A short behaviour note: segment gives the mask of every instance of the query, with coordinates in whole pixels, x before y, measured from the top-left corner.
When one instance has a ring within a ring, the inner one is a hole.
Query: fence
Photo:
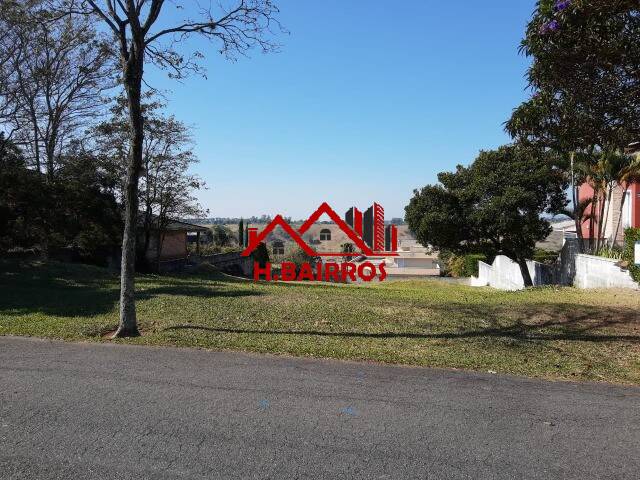
[[[491,286],[498,289],[505,290],[519,290],[524,288],[524,282],[519,265],[504,255],[498,255],[491,266],[483,262],[479,262],[479,272],[478,277],[472,277],[471,281],[471,285],[476,286]],[[553,272],[551,268],[546,265],[531,260],[526,263],[534,285],[538,286],[547,284],[553,280]]]
[[[207,263],[226,273],[243,276],[252,277],[254,260],[251,256],[245,257],[241,256],[240,252],[228,252],[230,253],[225,253],[203,256],[193,256],[189,259],[198,263]]]
[[[573,238],[565,238],[565,243],[555,264],[551,265],[542,264],[538,262],[528,261],[527,265],[533,281],[534,286],[547,285],[557,285],[574,286],[581,289],[598,288],[624,288],[639,289],[638,285],[631,277],[628,271],[622,269],[616,260],[579,253],[579,247],[578,240]],[[489,286],[504,290],[518,290],[524,288],[524,283],[519,266],[507,257],[501,255],[496,258],[491,266],[483,262],[479,262],[479,272],[478,277],[472,277],[471,286]]]
[[[575,267],[575,276],[573,285],[579,288],[627,288],[638,289],[638,284],[634,282],[628,271],[622,269],[617,265],[618,261],[616,260],[588,255],[580,254],[576,256]]]

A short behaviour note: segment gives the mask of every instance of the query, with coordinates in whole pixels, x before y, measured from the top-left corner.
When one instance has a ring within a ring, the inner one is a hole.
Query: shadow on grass
[[[626,308],[611,308],[589,307],[567,304],[543,303],[534,307],[512,306],[489,307],[485,305],[470,306],[462,303],[452,303],[445,305],[434,305],[429,309],[437,311],[445,318],[449,318],[454,310],[457,316],[470,318],[470,324],[487,323],[487,327],[467,326],[462,322],[443,331],[436,324],[433,332],[425,331],[425,327],[415,327],[421,331],[405,332],[328,331],[309,329],[258,329],[185,324],[166,327],[164,331],[195,330],[216,333],[317,336],[329,337],[385,339],[401,338],[412,339],[470,339],[483,337],[506,338],[526,342],[558,340],[592,342],[614,342],[618,341],[640,343],[640,321],[637,310]],[[540,317],[539,321],[531,320]]]
[[[400,338],[415,339],[465,339],[477,337],[500,337],[516,339],[525,341],[548,340],[565,340],[599,342],[621,341],[640,342],[640,335],[579,334],[575,333],[559,333],[555,334],[531,333],[510,327],[459,332],[425,333],[396,332],[378,333],[354,332],[338,332],[307,330],[260,330],[233,328],[210,327],[195,325],[178,325],[164,328],[163,331],[184,329],[201,330],[216,333],[287,335],[336,337],[369,338],[380,339]]]
[[[197,285],[179,284],[152,288],[140,293],[140,297],[144,297],[149,298],[158,295],[171,295],[206,298],[213,297],[234,297],[257,296],[264,295],[264,293],[256,290],[218,290],[214,288]]]
[[[117,277],[100,268],[81,265],[52,264],[11,264],[3,262],[4,271],[0,271],[0,315],[13,316],[39,314],[63,317],[88,317],[109,313],[116,309],[119,299],[119,282]],[[146,300],[161,295],[169,295],[206,298],[217,297],[239,297],[263,295],[260,291],[249,289],[221,289],[224,283],[210,282],[205,286],[198,281],[149,276],[138,278],[139,289],[136,294],[136,300]]]

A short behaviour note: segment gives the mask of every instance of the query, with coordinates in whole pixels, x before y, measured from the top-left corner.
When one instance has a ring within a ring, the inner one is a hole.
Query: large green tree
[[[528,78],[536,93],[561,104],[565,112],[572,117],[580,117],[580,122],[575,118],[566,118],[564,123],[574,120],[567,131],[575,144],[580,139],[588,145],[596,144],[605,150],[614,147],[623,149],[640,135],[640,2],[627,0],[540,0],[522,43],[522,50],[532,61],[528,74]]]
[[[439,184],[427,186],[414,192],[414,196],[406,208],[406,222],[422,244],[457,253],[483,253],[489,256],[504,254],[520,265],[525,286],[532,286],[532,280],[525,261],[533,257],[536,242],[546,238],[551,231],[550,224],[542,215],[560,211],[566,206],[565,177],[553,164],[543,150],[529,145],[509,145],[490,151],[483,151],[469,167],[458,166],[456,172],[445,172],[438,174]]]
[[[0,133],[0,251],[18,247],[28,248],[37,247],[45,253],[54,252],[60,248],[70,247],[85,260],[94,263],[103,263],[121,241],[122,216],[114,194],[114,185],[108,176],[100,169],[95,158],[80,152],[67,155],[53,179],[49,179],[42,173],[29,167],[21,151],[10,141],[5,141]]]
[[[527,76],[534,93],[531,99],[517,108],[506,125],[508,131],[516,140],[525,140],[553,150],[564,158],[565,168],[574,185],[572,192],[573,208],[571,212],[580,237],[583,223],[588,221],[598,243],[603,235],[605,221],[602,216],[605,206],[611,199],[612,185],[617,183],[626,188],[625,182],[638,172],[633,157],[623,155],[625,148],[640,137],[640,2],[628,0],[539,0],[520,48],[532,61]],[[580,202],[575,188],[584,182],[589,182],[594,189],[593,196]]]

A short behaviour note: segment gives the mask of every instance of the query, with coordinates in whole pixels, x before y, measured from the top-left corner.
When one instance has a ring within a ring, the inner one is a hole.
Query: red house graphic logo
[[[296,230],[290,226],[281,215],[277,215],[258,235],[258,229],[254,227],[249,228],[249,243],[247,247],[240,255],[249,256],[255,249],[279,225],[308,255],[315,257],[338,257],[343,256],[345,252],[319,252],[306,242],[302,237],[322,215],[326,214],[345,234],[353,243],[356,250],[360,250],[361,254],[367,257],[382,257],[397,256],[397,227],[393,225],[384,226],[384,208],[376,202],[363,214],[357,208],[353,207],[346,212],[344,220],[325,202]]]

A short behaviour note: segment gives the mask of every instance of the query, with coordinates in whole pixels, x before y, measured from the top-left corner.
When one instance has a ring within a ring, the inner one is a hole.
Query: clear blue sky
[[[195,170],[207,181],[209,189],[198,196],[213,216],[245,216],[280,213],[297,218],[305,218],[324,200],[343,213],[352,204],[364,209],[375,200],[384,205],[387,218],[404,216],[404,209],[414,189],[436,181],[437,172],[472,162],[479,150],[492,148],[509,141],[502,128],[512,109],[525,99],[527,59],[517,53],[527,20],[534,10],[534,0],[457,1],[411,0],[399,3],[380,0],[276,0],[282,12],[280,18],[291,34],[278,37],[283,46],[280,53],[265,55],[258,52],[235,63],[224,61],[208,43],[189,42],[187,46],[209,51],[205,63],[209,78],[190,77],[181,84],[150,70],[147,78],[153,86],[170,90],[168,110],[195,128],[196,151],[201,162]]]

